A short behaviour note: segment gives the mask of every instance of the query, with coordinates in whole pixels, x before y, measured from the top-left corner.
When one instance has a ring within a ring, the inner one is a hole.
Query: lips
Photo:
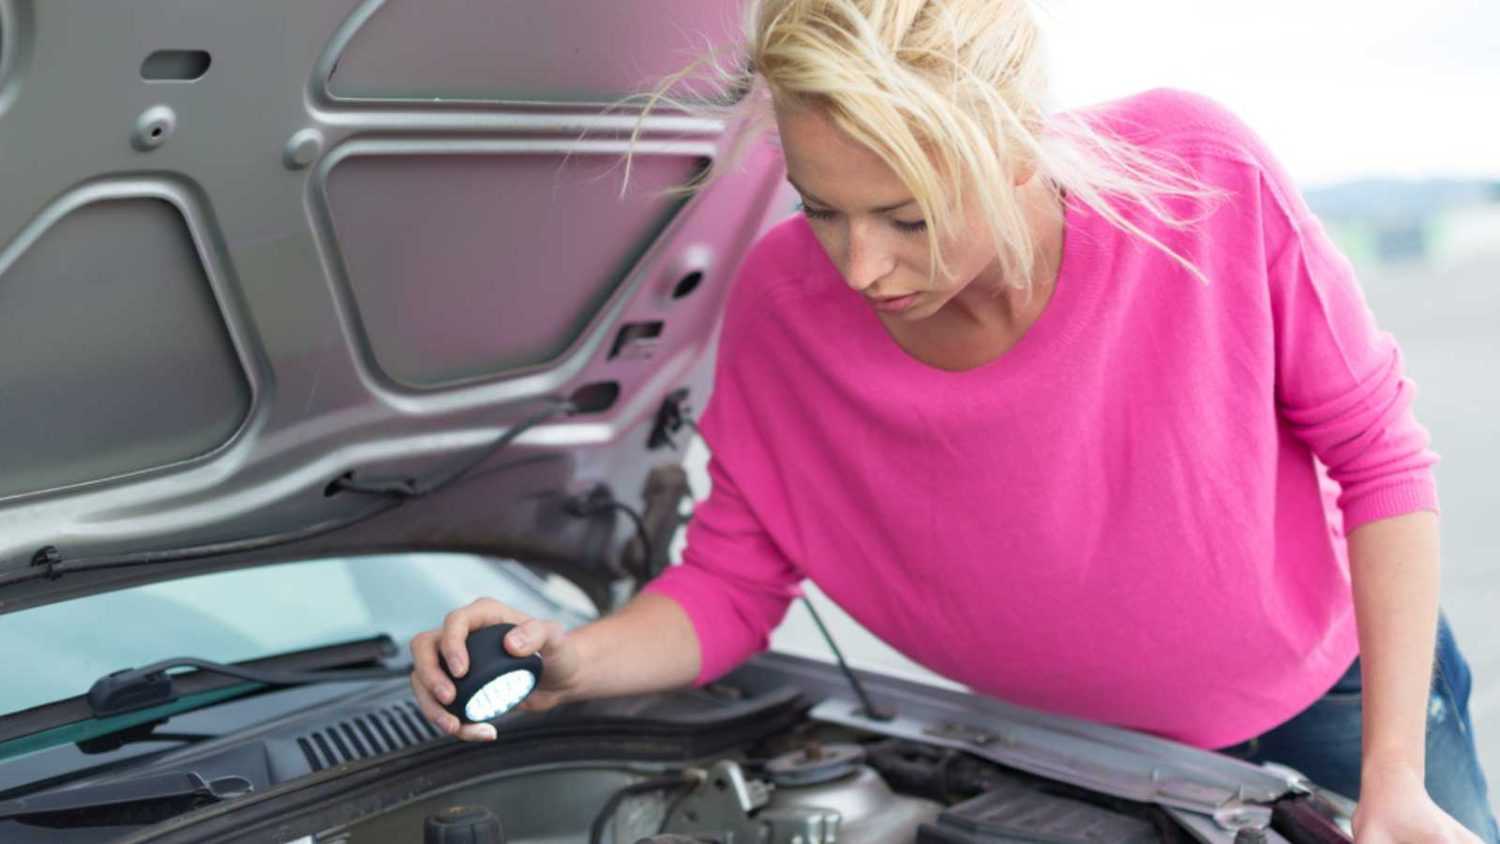
[[[916,299],[917,293],[908,293],[903,295],[887,297],[867,297],[874,308],[883,311],[900,311],[910,306]]]

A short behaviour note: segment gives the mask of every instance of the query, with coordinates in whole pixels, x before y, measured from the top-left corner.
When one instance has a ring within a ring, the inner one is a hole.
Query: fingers
[[[542,712],[550,709],[562,703],[564,699],[562,693],[544,690],[536,690],[518,705],[519,710],[530,712]]]
[[[469,668],[466,641],[469,634],[478,629],[504,623],[517,625],[505,638],[505,648],[514,656],[523,657],[540,652],[544,657],[562,641],[566,629],[556,621],[534,619],[495,600],[484,598],[450,612],[445,618],[440,629],[418,633],[410,642],[413,664],[410,681],[415,699],[424,717],[445,733],[466,741],[493,741],[497,734],[492,724],[466,724],[443,708],[454,700],[457,692],[452,679],[465,676]],[[557,704],[556,696],[539,692],[521,706],[535,712]],[[444,663],[452,673],[452,678],[444,669]]]
[[[421,688],[414,683],[414,688],[418,703],[424,716],[447,735],[453,736],[465,741],[493,741],[497,735],[495,727],[489,723],[465,724],[438,706]]]
[[[445,734],[454,736],[465,741],[493,741],[498,736],[495,727],[489,723],[465,724],[441,707],[413,672],[411,683],[414,695],[422,714]]]
[[[460,739],[466,741],[494,741],[497,735],[496,729],[492,724],[486,723],[465,724],[457,734]]]
[[[414,688],[423,687],[437,703],[445,705],[453,700],[456,691],[450,679],[442,669],[437,658],[437,642],[438,634],[434,631],[425,631],[414,636],[411,643],[413,667]]]
[[[564,634],[564,628],[559,622],[548,620],[528,619],[507,634],[504,644],[507,651],[513,656],[524,657],[540,652],[546,657],[550,649],[560,642]]]
[[[420,710],[425,718],[435,726],[446,734],[452,735],[459,730],[460,724],[459,720],[444,710],[414,670],[410,678],[413,693]]]
[[[463,677],[468,671],[468,657],[465,642],[468,635],[474,630],[502,623],[521,624],[529,621],[529,617],[492,599],[482,598],[451,612],[445,617],[438,642],[438,648],[444,660],[454,677]]]

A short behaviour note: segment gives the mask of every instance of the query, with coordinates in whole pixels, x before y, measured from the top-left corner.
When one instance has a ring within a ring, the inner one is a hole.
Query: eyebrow
[[[823,206],[830,206],[830,204],[823,201],[798,184],[788,175],[787,180],[803,197]],[[883,213],[896,210],[916,202],[915,197],[907,200],[893,204],[871,209],[871,213]]]

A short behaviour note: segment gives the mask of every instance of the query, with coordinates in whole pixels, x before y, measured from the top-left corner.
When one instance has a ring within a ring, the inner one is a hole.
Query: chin
[[[944,310],[953,301],[954,295],[949,295],[935,301],[920,302],[917,306],[895,316],[907,321],[916,322],[935,316]]]

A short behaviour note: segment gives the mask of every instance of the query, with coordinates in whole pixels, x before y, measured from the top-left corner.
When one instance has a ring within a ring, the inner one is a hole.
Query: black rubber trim
[[[1272,828],[1293,844],[1352,844],[1352,839],[1331,819],[1318,809],[1311,797],[1298,796],[1280,800],[1273,804]]]
[[[524,729],[502,732],[495,742],[476,744],[447,739],[402,753],[358,762],[302,777],[271,789],[187,813],[119,840],[123,844],[227,844],[289,840],[354,823],[411,799],[414,782],[425,792],[510,770],[544,764],[596,760],[673,763],[682,764],[740,748],[788,729],[802,720],[810,706],[797,690],[787,686],[729,708],[739,712],[726,718],[690,725],[632,718],[574,720],[564,723],[525,723]]]

